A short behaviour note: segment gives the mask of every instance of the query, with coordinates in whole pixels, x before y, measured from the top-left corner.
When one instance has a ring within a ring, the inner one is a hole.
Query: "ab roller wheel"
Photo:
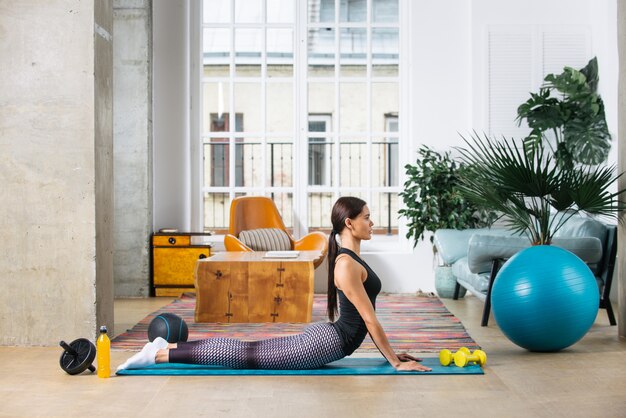
[[[441,350],[439,358],[442,365],[447,366],[454,362],[455,365],[459,367],[464,367],[470,363],[475,363],[481,366],[485,365],[487,361],[487,357],[485,352],[481,350],[475,350],[472,354],[469,349],[465,347],[461,347],[456,353],[453,353],[448,349]]]
[[[96,347],[92,342],[84,338],[79,338],[70,343],[69,345],[63,341],[60,342],[60,346],[64,348],[64,352],[61,354],[60,361],[60,365],[62,369],[71,375],[79,374],[88,369],[93,373],[96,369],[92,364],[96,356]]]

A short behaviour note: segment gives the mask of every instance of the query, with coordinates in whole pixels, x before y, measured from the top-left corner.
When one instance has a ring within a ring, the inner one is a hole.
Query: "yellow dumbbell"
[[[465,367],[468,363],[473,362],[478,364],[482,367],[487,361],[487,357],[485,352],[481,350],[475,350],[471,355],[466,352],[458,352],[454,357],[455,365],[459,367]]]
[[[452,353],[450,350],[446,349],[441,350],[439,357],[440,361],[440,362],[443,366],[447,366],[454,362],[457,354],[462,352],[468,355],[472,354],[471,353],[469,349],[465,347],[461,347],[456,353]]]

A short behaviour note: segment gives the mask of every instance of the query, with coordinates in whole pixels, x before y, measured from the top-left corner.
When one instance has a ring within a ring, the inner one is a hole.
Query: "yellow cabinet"
[[[197,260],[211,257],[211,246],[201,241],[211,234],[195,233],[181,233],[177,232],[172,234],[156,233],[152,235],[152,287],[154,296],[179,296],[182,292],[194,291],[194,273]]]

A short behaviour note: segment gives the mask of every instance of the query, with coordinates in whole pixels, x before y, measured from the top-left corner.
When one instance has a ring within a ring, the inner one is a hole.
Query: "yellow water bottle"
[[[100,334],[97,340],[97,373],[98,377],[102,378],[106,378],[110,377],[110,340],[107,334],[107,330],[106,326],[101,326],[100,330]]]

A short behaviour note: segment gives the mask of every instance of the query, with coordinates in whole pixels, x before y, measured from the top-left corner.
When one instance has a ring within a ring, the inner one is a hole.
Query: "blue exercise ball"
[[[493,285],[491,297],[493,314],[498,325],[504,334],[514,343],[531,351],[552,352],[563,349],[575,343],[585,335],[594,323],[599,307],[599,290],[594,275],[586,264],[574,254],[559,247],[543,245],[530,247],[518,253],[506,262],[499,272]]]

